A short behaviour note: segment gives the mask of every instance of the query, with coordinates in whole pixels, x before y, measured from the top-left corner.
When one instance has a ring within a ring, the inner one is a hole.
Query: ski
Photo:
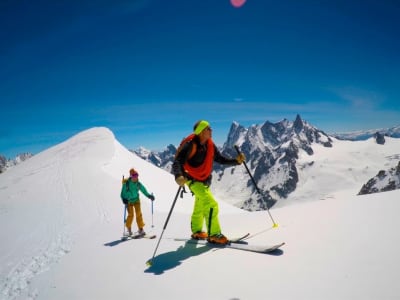
[[[273,252],[281,247],[286,244],[283,242],[278,244],[266,245],[256,245],[248,244],[244,239],[251,235],[249,233],[242,236],[242,237],[230,239],[228,244],[223,245],[221,244],[211,243],[206,240],[187,239],[183,238],[177,238],[173,240],[178,241],[184,241],[190,243],[207,246],[213,248],[224,248],[240,250],[258,253],[266,253]]]
[[[144,235],[139,235],[133,236],[135,235],[129,236],[122,236],[121,239],[122,240],[126,241],[124,240],[140,239],[145,238],[149,239],[153,239],[157,237],[156,236],[155,234],[152,235],[146,234]]]
[[[243,240],[251,235],[249,234],[251,233],[247,233],[242,236],[235,238],[229,239],[229,243],[238,243],[242,244],[247,243]],[[195,243],[198,241],[207,241],[205,240],[201,240],[190,238],[191,239],[185,238],[176,238],[173,240],[178,241],[186,241],[190,242]]]
[[[284,242],[279,244],[269,245],[255,245],[243,243],[233,242],[230,243],[225,245],[213,243],[209,243],[208,241],[204,240],[189,240],[190,243],[195,243],[200,245],[204,245],[213,248],[217,248],[221,249],[224,248],[240,250],[259,253],[268,253],[276,250],[285,244]]]
[[[250,236],[250,233],[248,233],[238,238],[229,239],[229,242],[232,243],[245,243],[244,240],[245,239]]]
[[[199,243],[214,248],[228,248],[232,249],[241,250],[258,253],[267,253],[272,252],[276,250],[285,244],[284,242],[280,243],[281,244],[269,245],[256,245],[248,244],[232,243],[224,245],[217,244],[213,243],[209,243],[206,241],[200,241],[206,243]]]

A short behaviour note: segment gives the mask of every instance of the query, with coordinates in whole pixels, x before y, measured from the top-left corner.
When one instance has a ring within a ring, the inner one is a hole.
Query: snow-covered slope
[[[387,137],[385,145],[378,145],[373,138],[365,141],[359,141],[355,142],[334,140],[334,146],[331,148],[327,148],[317,145],[313,146],[314,152],[314,156],[309,156],[304,153],[299,157],[299,182],[296,191],[287,198],[277,205],[285,205],[285,200],[290,204],[320,199],[322,200],[332,198],[339,191],[345,190],[351,195],[357,195],[363,184],[376,174],[380,169],[393,167],[398,164],[400,151],[400,139]]]
[[[268,256],[241,251],[224,249],[214,250],[206,247],[174,241],[174,237],[188,237],[193,200],[189,192],[178,200],[167,226],[165,222],[177,190],[172,175],[137,157],[122,146],[107,128],[93,128],[79,134],[64,142],[37,155],[0,175],[0,299],[114,299],[132,297],[147,299],[347,299],[397,299],[400,295],[400,289],[396,283],[399,266],[400,237],[397,232],[400,222],[397,213],[400,208],[400,190],[363,196],[354,196],[352,184],[341,185],[344,181],[338,181],[335,188],[323,185],[324,181],[316,181],[321,171],[327,185],[328,174],[339,176],[346,168],[346,157],[341,165],[339,158],[329,157],[314,163],[318,166],[302,184],[304,193],[308,191],[327,190],[331,196],[322,200],[270,210],[279,227],[274,229],[266,211],[247,212],[220,201],[220,220],[224,233],[230,237],[251,231],[250,244],[269,244],[283,241],[287,244],[280,250]],[[156,197],[153,214],[150,201],[143,196],[142,205],[147,231],[159,235],[155,240],[134,240],[121,243],[119,238],[123,230],[123,207],[119,198],[122,177],[133,166],[139,171],[139,178]],[[373,160],[380,154],[364,153],[354,144],[351,153],[361,161]],[[149,268],[144,264],[152,256],[158,244],[153,267]],[[351,173],[355,177],[363,174],[361,167]],[[308,195],[307,201],[316,196],[320,200],[318,192]],[[322,157],[326,148],[315,152]],[[367,142],[366,149],[377,150]],[[162,232],[164,237],[157,245]]]

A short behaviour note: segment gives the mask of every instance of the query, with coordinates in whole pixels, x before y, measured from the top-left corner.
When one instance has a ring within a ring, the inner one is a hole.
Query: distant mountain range
[[[5,171],[9,168],[18,164],[21,162],[26,160],[33,156],[31,153],[23,153],[18,155],[13,159],[8,159],[5,157],[1,155],[0,156],[0,173],[4,172]]]
[[[218,164],[214,165],[212,190],[237,200],[236,194],[241,193],[243,202],[234,204],[246,210],[263,210],[275,204],[278,200],[287,198],[289,194],[295,191],[299,181],[299,171],[312,166],[313,161],[309,161],[310,166],[298,165],[298,156],[304,153],[311,157],[314,152],[313,147],[318,144],[322,147],[333,147],[333,139],[356,141],[362,141],[373,137],[377,144],[385,145],[385,137],[400,138],[400,126],[385,129],[361,131],[356,132],[328,134],[308,123],[299,116],[292,122],[285,119],[276,123],[266,122],[260,125],[255,125],[245,128],[236,122],[232,123],[226,141],[220,149],[222,153],[230,157],[236,157],[235,145],[246,155],[246,163],[258,187],[256,187],[248,174],[244,174],[243,167],[226,168]],[[361,189],[360,194],[382,191],[400,187],[398,176],[399,176],[399,165],[396,170],[381,170],[375,177],[370,179]],[[170,144],[163,151],[152,151],[141,147],[136,150],[130,150],[143,159],[169,172],[177,149],[175,145]],[[33,156],[29,153],[19,154],[15,159],[8,159],[0,155],[0,173]]]
[[[332,136],[342,140],[348,140],[355,141],[366,140],[377,135],[379,135],[391,137],[396,138],[400,138],[400,126],[396,126],[391,128],[383,129],[378,129],[362,131],[357,131],[342,133],[337,133],[329,134]]]
[[[400,137],[400,126],[384,130],[372,130],[361,132],[346,133],[329,135],[308,123],[298,115],[293,123],[285,119],[277,123],[266,122],[260,125],[253,125],[248,129],[233,121],[226,141],[220,149],[223,154],[232,157],[236,157],[235,145],[239,146],[241,150],[246,156],[246,162],[257,185],[257,189],[249,176],[239,180],[234,174],[237,169],[232,167],[230,172],[225,172],[225,167],[215,164],[213,175],[214,179],[212,188],[226,195],[249,192],[244,196],[248,199],[235,205],[248,210],[263,210],[273,205],[280,199],[285,198],[295,190],[299,179],[297,162],[301,150],[309,155],[313,155],[313,145],[318,144],[324,147],[332,147],[332,138],[346,140],[359,141],[374,137],[377,143],[383,145],[385,141],[385,136]],[[158,152],[150,151],[142,148],[132,151],[142,158],[165,170],[170,171],[176,149],[175,145],[169,145],[165,150]]]

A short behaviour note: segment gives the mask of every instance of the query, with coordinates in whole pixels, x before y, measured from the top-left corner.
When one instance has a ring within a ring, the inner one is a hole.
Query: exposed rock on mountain
[[[312,126],[302,119],[298,114],[293,123],[285,119],[282,121],[274,124],[267,121],[261,125],[256,125],[246,129],[236,123],[232,124],[227,141],[222,148],[222,152],[230,156],[236,155],[233,149],[235,145],[240,146],[241,151],[246,155],[247,163],[257,185],[261,191],[261,195],[257,191],[249,175],[246,185],[252,192],[249,199],[244,202],[242,208],[250,210],[254,210],[265,209],[271,206],[278,200],[285,197],[296,189],[298,179],[298,175],[296,163],[300,151],[304,151],[309,155],[313,154],[312,143],[318,143],[326,147],[332,147],[332,141],[330,137],[322,131]],[[221,170],[217,166],[216,172]],[[223,186],[219,186],[218,189],[223,189]],[[229,193],[229,189],[225,192]]]
[[[18,155],[13,159],[8,159],[4,156],[0,155],[0,173],[1,173],[14,166],[28,159],[33,156],[31,153],[23,153]]]
[[[386,171],[384,170],[379,171],[377,175],[369,180],[366,184],[365,183],[358,194],[359,195],[368,194],[387,191],[398,189],[400,188],[400,160],[397,166]]]
[[[169,172],[171,171],[172,167],[173,160],[177,149],[174,145],[171,144],[168,146],[162,151],[157,152],[148,150],[142,147],[137,150],[130,150],[130,151],[135,153],[136,154],[140,157]]]
[[[5,169],[6,164],[7,160],[4,156],[0,155],[0,173],[2,173]]]
[[[384,135],[378,132],[376,132],[374,136],[375,139],[377,144],[384,145],[385,143],[385,139]]]

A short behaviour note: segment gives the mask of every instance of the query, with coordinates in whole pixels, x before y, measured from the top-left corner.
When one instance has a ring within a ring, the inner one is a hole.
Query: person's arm
[[[215,161],[221,164],[226,165],[236,165],[240,164],[237,158],[228,158],[222,155],[214,143],[214,161]]]
[[[193,146],[193,142],[190,141],[185,144],[182,147],[174,160],[172,168],[172,172],[175,176],[175,180],[178,185],[182,187],[183,186],[184,186],[187,180],[185,176],[184,167],[183,167],[188,157],[192,150]]]

